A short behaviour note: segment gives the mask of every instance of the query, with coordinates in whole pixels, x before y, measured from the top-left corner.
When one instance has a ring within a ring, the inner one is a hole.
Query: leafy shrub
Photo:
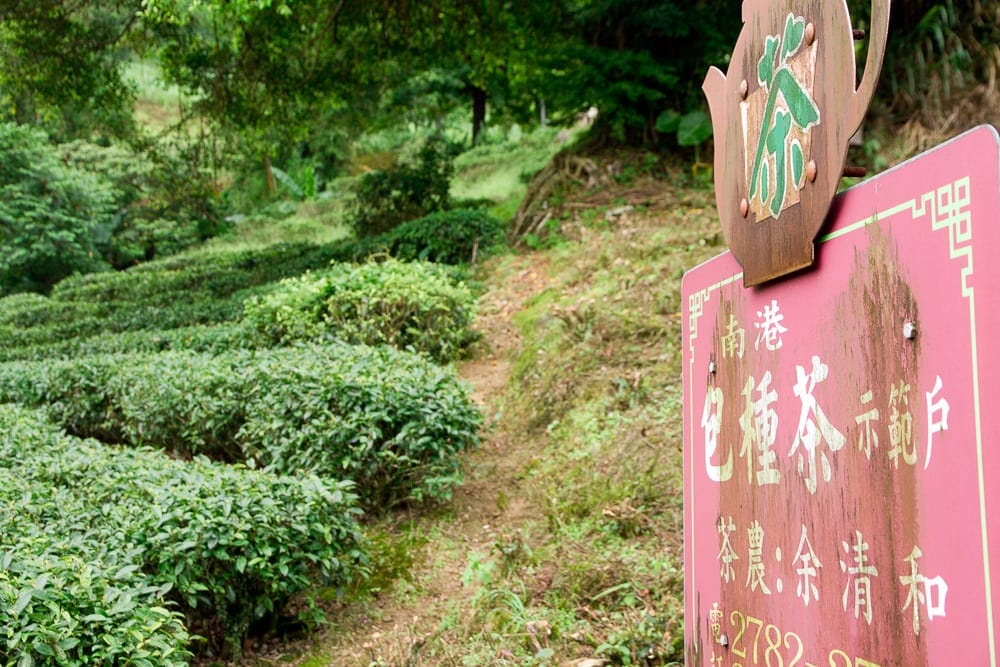
[[[50,299],[39,297],[0,297],[0,346],[9,352],[12,348],[53,344],[79,337],[90,337],[100,333],[168,329],[236,321],[242,317],[244,299],[270,283],[314,269],[326,268],[334,254],[334,246],[300,243],[276,245],[259,251],[200,252],[144,264],[124,272],[112,271],[71,276],[55,285]]]
[[[333,249],[333,261],[344,263],[360,263],[376,259],[390,257],[390,232],[368,237],[360,238],[355,237],[342,239],[335,243]]]
[[[0,358],[33,358],[34,353],[19,354],[12,351],[28,346],[60,345],[62,350],[78,350],[82,353],[164,349],[221,349],[214,343],[184,345],[185,331],[176,335],[159,333],[145,337],[134,347],[117,348],[103,342],[93,348],[71,340],[75,338],[91,338],[98,334],[173,329],[238,321],[243,316],[245,299],[257,292],[271,290],[270,283],[315,269],[325,269],[336,252],[336,245],[302,244],[278,244],[260,251],[207,252],[175,257],[138,266],[128,271],[95,273],[71,276],[56,285],[50,298],[15,296],[0,299]],[[230,338],[237,348],[253,346],[260,341],[240,341]],[[163,344],[165,337],[180,344]]]
[[[148,303],[167,304],[188,293],[201,292],[216,298],[226,297],[244,289],[299,275],[309,270],[325,268],[334,257],[333,246],[307,243],[282,243],[260,250],[234,251],[203,251],[146,263],[123,272],[109,272],[71,277],[59,283],[51,294],[53,298],[62,301],[140,301]]]
[[[71,276],[56,285],[49,299],[41,296],[11,296],[0,299],[0,358],[37,358],[37,351],[17,352],[21,347],[56,346],[61,350],[81,353],[177,349],[217,350],[226,347],[210,340],[188,344],[189,333],[166,334],[161,331],[239,321],[244,313],[244,300],[258,292],[271,291],[269,284],[313,270],[326,269],[332,259],[343,253],[343,244],[280,244],[257,251],[198,252],[143,264],[124,272],[112,271]],[[72,340],[76,338],[90,339],[102,333],[153,331],[161,332],[132,338],[136,346],[116,347],[117,343],[101,339],[95,346]],[[421,334],[415,331],[408,338],[423,338],[422,345],[445,349],[445,357],[455,351],[446,348],[459,343],[452,339],[435,344],[433,332]],[[460,323],[470,316],[463,295],[457,296],[455,319]],[[240,341],[231,336],[228,340],[237,347],[251,347],[261,341]],[[351,340],[378,341],[382,338],[357,336]],[[402,345],[412,344],[404,337],[398,339]]]
[[[332,249],[333,259],[342,262],[358,262],[365,261],[372,257],[389,256],[406,261],[432,261],[438,263],[456,265],[472,261],[474,251],[480,258],[492,251],[503,238],[503,223],[482,210],[468,208],[458,208],[430,214],[401,224],[391,230],[375,236],[344,239],[335,244]]]
[[[59,303],[41,294],[30,292],[8,295],[0,299],[0,323],[25,328],[41,326],[102,314],[101,310],[91,303],[85,302],[69,304]]]
[[[0,366],[0,399],[36,407],[45,406],[52,418],[74,434],[134,445],[149,444],[168,449],[180,456],[204,454],[223,461],[254,460],[280,475],[313,472],[326,477],[349,478],[357,483],[358,492],[370,506],[387,506],[410,499],[447,498],[460,477],[458,453],[477,445],[481,416],[456,376],[418,356],[392,349],[337,344],[262,351],[236,351],[212,356],[179,352],[85,357],[69,360],[10,362]]]
[[[298,479],[209,463],[203,459],[183,463],[146,448],[121,450],[59,434],[35,414],[8,405],[0,408],[0,516],[5,518],[0,550],[9,554],[0,563],[0,600],[15,593],[5,583],[26,581],[29,568],[65,578],[68,587],[61,592],[75,598],[53,618],[46,615],[48,588],[41,577],[30,580],[40,593],[5,609],[16,619],[6,623],[7,647],[0,643],[0,652],[17,649],[9,641],[10,632],[37,633],[38,640],[24,636],[42,656],[48,656],[43,642],[60,642],[74,622],[81,645],[62,649],[113,651],[117,641],[130,642],[130,654],[110,654],[107,664],[175,664],[180,661],[139,660],[135,651],[159,649],[169,658],[187,637],[163,604],[164,595],[183,610],[189,625],[219,641],[214,629],[218,625],[235,652],[252,621],[280,613],[292,597],[318,585],[344,586],[364,568],[364,543],[355,520],[355,504],[346,484],[305,476]],[[88,580],[83,569],[74,569],[82,560],[94,564],[95,576]],[[305,610],[314,618],[317,610],[307,597]],[[70,610],[92,608],[96,611],[77,617]],[[27,598],[22,584],[14,599]],[[93,634],[96,647],[82,645]]]
[[[92,556],[33,554],[21,545],[17,551],[0,552],[0,664],[25,664],[61,666],[110,665],[154,665],[168,667],[182,667],[188,664],[190,638],[179,613],[165,607],[165,587],[149,584],[146,578],[135,574],[136,566],[95,562]]]
[[[297,278],[286,279],[269,292],[245,301],[244,321],[265,339],[275,344],[282,344],[319,339],[323,333],[323,312],[325,305],[325,289],[327,271],[320,274],[306,274]]]
[[[18,346],[0,347],[0,361],[56,359],[67,359],[83,356],[145,352],[178,351],[183,350],[218,353],[230,350],[255,348],[267,342],[249,324],[241,321],[216,324],[194,325],[162,330],[156,329],[116,332],[104,332],[89,336],[82,335],[46,343],[37,343]]]
[[[248,300],[245,317],[269,340],[283,344],[322,337],[363,344],[386,344],[423,353],[438,361],[448,361],[457,357],[473,338],[471,323],[474,316],[475,297],[464,283],[454,281],[448,270],[429,263],[407,263],[390,260],[385,262],[356,265],[338,264],[323,272],[284,281],[277,289],[266,295]]]
[[[8,324],[3,315],[6,310],[6,299],[0,299],[0,346],[8,351],[27,346],[62,344],[72,347],[75,339],[107,333],[166,330],[197,325],[206,325],[236,321],[242,316],[245,298],[260,292],[263,288],[254,288],[225,297],[215,298],[204,292],[174,293],[174,300],[160,304],[156,300],[119,302],[65,302],[51,299],[47,304],[15,304],[13,309],[17,318],[42,322],[37,326]]]
[[[139,262],[174,254],[223,232],[225,226],[214,188],[213,176],[203,165],[196,146],[181,133],[175,133],[168,139],[160,139],[161,144],[151,144],[141,153],[118,146],[101,146],[82,141],[59,145],[58,150],[63,162],[88,172],[98,174],[112,185],[117,212],[103,256],[114,268],[124,268]]]
[[[0,293],[24,291],[47,291],[57,281],[75,271],[85,272],[98,269],[102,264],[101,255],[113,228],[114,199],[110,184],[100,177],[63,164],[43,132],[24,126],[0,123]]]
[[[413,161],[402,161],[383,171],[369,172],[360,178],[354,188],[355,199],[349,221],[357,237],[362,238],[384,233],[404,222],[447,207],[453,167],[454,149],[442,138],[431,137],[426,141]]]
[[[502,222],[483,211],[465,208],[433,213],[427,216],[404,223],[388,234],[387,242],[393,257],[404,260],[422,260],[447,264],[458,264],[469,262],[475,254],[484,255],[503,239],[504,227]]]
[[[347,477],[357,482],[359,493],[369,506],[386,508],[406,500],[450,499],[452,487],[461,482],[459,453],[477,446],[482,417],[459,380],[451,373],[415,355],[388,348],[336,345],[289,350],[272,350],[257,356],[253,381],[246,394],[247,418],[237,437],[245,453],[266,463],[269,469],[281,472],[304,470]]]

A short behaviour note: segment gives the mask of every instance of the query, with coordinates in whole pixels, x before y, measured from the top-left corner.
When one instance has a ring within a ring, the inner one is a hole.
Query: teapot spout
[[[702,87],[709,105],[712,123],[714,139],[716,148],[715,153],[716,176],[722,173],[723,159],[723,152],[721,148],[726,143],[727,121],[730,110],[726,108],[726,99],[727,79],[725,74],[716,67],[711,67],[707,74]]]
[[[708,102],[714,125],[717,118],[721,119],[724,114],[724,103],[726,83],[726,77],[724,73],[716,67],[710,67],[703,84],[702,89],[705,94]]]

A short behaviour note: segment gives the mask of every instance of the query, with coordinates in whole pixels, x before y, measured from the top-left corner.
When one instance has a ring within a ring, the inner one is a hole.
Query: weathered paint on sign
[[[686,650],[688,666],[846,667],[916,665],[997,665],[1000,608],[1000,476],[1000,265],[991,260],[1000,246],[1000,136],[984,126],[845,193],[835,201],[819,264],[796,278],[750,289],[741,287],[742,271],[728,252],[686,274],[684,281],[684,379]]]
[[[727,74],[711,67],[703,87],[711,108],[715,145],[715,179],[717,204],[728,245],[742,267],[745,286],[756,285],[811,265],[814,260],[814,239],[823,224],[842,175],[850,138],[860,126],[876,86],[886,46],[890,0],[873,0],[868,54],[861,84],[856,86],[853,32],[845,0],[743,0],[743,26]]]

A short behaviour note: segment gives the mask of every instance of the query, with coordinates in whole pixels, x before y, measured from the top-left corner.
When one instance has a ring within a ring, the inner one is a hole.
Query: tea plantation
[[[199,654],[238,655],[245,637],[293,614],[308,625],[322,617],[315,596],[334,594],[367,575],[369,556],[361,520],[397,505],[446,500],[461,479],[458,454],[477,446],[482,417],[448,363],[462,355],[475,337],[471,328],[477,298],[457,268],[419,260],[461,260],[437,253],[434,237],[403,228],[393,235],[331,244],[280,244],[261,251],[200,250],[122,271],[73,276],[57,284],[50,295],[20,294],[0,299],[0,622],[0,665],[183,665]],[[372,248],[379,248],[381,262],[346,263]],[[463,213],[479,226],[495,223]]]

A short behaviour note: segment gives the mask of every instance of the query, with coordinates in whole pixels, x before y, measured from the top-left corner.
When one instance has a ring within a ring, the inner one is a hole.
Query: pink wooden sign
[[[838,196],[819,241],[824,245],[816,267],[791,279],[745,289],[739,264],[727,252],[685,275],[684,378],[686,660],[688,666],[844,667],[997,664],[1000,601],[1000,509],[1000,264],[993,259],[1000,250],[1000,138],[992,127],[981,127]]]

